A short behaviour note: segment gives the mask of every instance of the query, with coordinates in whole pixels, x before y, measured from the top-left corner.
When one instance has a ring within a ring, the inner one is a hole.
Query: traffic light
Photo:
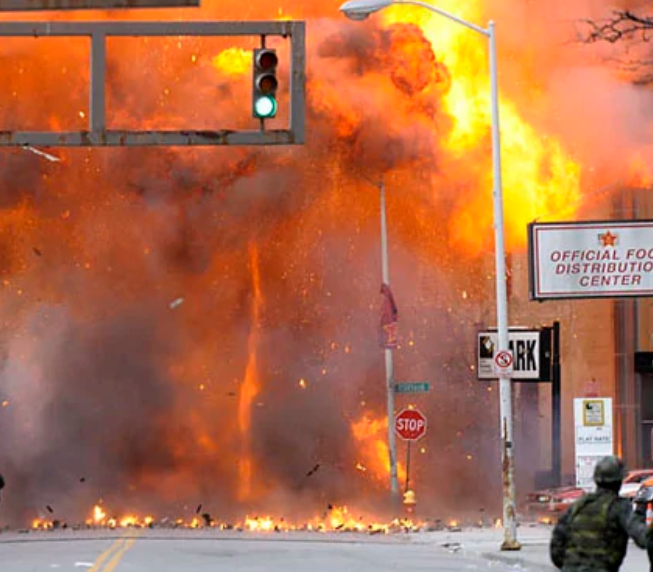
[[[271,49],[262,48],[254,50],[253,73],[253,117],[262,119],[275,117],[277,112],[278,106],[276,98],[276,93],[278,85],[278,81],[276,75],[276,70],[278,62],[276,51]]]

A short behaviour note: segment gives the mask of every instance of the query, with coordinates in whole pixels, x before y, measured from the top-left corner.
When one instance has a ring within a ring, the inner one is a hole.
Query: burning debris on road
[[[171,529],[169,528],[200,529],[208,528],[241,532],[349,532],[376,534],[386,534],[396,532],[414,532],[433,528],[429,523],[397,518],[386,524],[374,522],[362,516],[355,518],[346,507],[331,507],[322,518],[314,518],[302,524],[294,524],[282,518],[248,516],[233,523],[214,519],[210,514],[206,513],[187,520],[179,518],[171,519],[166,517],[157,519],[151,516],[141,517],[130,515],[119,517],[111,517],[107,511],[99,505],[95,505],[92,516],[83,523],[69,524],[57,520],[35,519],[30,530],[38,531],[56,530],[62,528],[70,528],[75,530],[88,529],[151,528]],[[437,523],[434,528],[441,528]],[[201,504],[197,512],[201,511]]]
[[[461,532],[464,527],[487,528],[502,528],[501,519],[495,519],[493,523],[487,523],[484,518],[474,521],[447,520],[410,517],[396,518],[383,522],[368,515],[357,515],[347,507],[338,507],[330,504],[321,515],[299,523],[283,517],[261,516],[249,516],[231,521],[214,517],[208,512],[202,512],[203,505],[198,505],[193,516],[187,519],[179,518],[128,515],[118,516],[111,516],[112,512],[101,504],[93,506],[92,514],[84,522],[71,524],[59,519],[38,518],[33,520],[31,529],[22,532],[56,530],[61,529],[84,530],[136,528],[165,529],[212,529],[225,531],[270,533],[275,532],[355,533],[378,534],[413,533],[427,531],[438,531]],[[55,512],[48,505],[47,512]]]

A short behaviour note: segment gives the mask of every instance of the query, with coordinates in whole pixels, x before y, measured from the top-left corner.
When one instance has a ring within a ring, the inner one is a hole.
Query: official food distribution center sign
[[[627,297],[653,296],[653,220],[642,221],[609,221],[558,223],[533,223],[529,225],[529,276],[531,298],[537,300],[574,298]]]
[[[575,443],[576,477],[576,486],[588,490],[594,489],[593,473],[596,463],[605,456],[612,455],[614,450],[612,402],[612,398],[575,398],[574,403]]]

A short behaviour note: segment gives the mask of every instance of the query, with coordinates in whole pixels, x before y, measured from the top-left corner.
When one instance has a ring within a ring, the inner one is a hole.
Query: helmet
[[[594,479],[597,485],[614,483],[618,483],[622,482],[626,474],[625,468],[623,463],[617,456],[606,456],[597,463],[594,470]]]

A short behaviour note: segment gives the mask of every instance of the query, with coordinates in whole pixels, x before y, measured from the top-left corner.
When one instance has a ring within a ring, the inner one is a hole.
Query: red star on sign
[[[608,230],[606,233],[602,234],[599,235],[599,239],[601,240],[602,246],[606,247],[607,246],[615,246],[615,244],[617,239],[617,235],[613,234]]]

